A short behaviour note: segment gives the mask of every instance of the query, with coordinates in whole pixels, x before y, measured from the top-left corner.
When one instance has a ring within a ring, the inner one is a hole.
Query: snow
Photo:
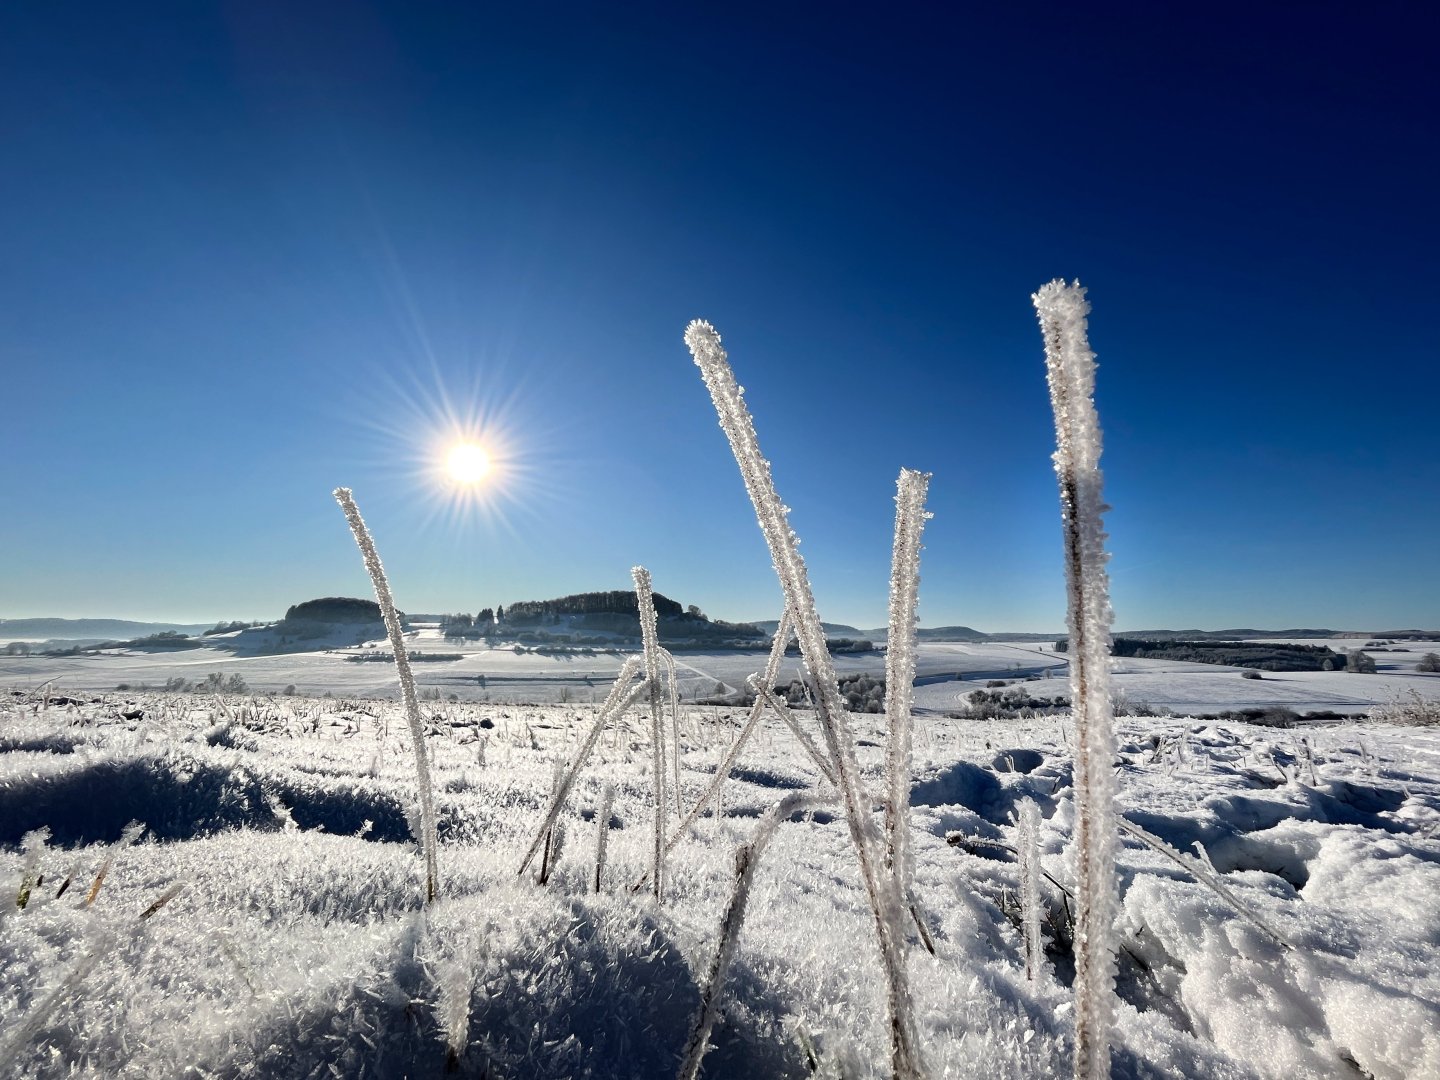
[[[441,897],[423,911],[424,861],[411,835],[416,777],[399,704],[371,701],[105,694],[99,701],[60,707],[21,691],[0,707],[0,938],[0,1076],[313,1076],[443,1076],[449,1062],[463,1075],[674,1077],[696,1019],[735,882],[734,852],[781,797],[825,790],[818,771],[783,723],[766,716],[726,782],[724,818],[702,817],[668,855],[664,905],[633,889],[651,867],[649,716],[641,700],[599,738],[563,812],[572,837],[545,888],[515,873],[545,814],[556,762],[570,761],[596,716],[593,706],[424,703],[440,827]],[[1121,898],[1114,1076],[1420,1078],[1440,1075],[1440,733],[1362,722],[1286,731],[1188,718],[1118,720],[1117,809],[1176,850],[1196,858],[1200,842],[1228,892],[1296,947],[1278,945],[1170,859],[1121,837],[1116,848]],[[1056,944],[1073,816],[1068,717],[981,723],[921,713],[915,719],[911,831],[915,898],[937,952],[905,942],[917,1035],[931,1076],[1044,1078],[1071,1072],[1070,954]],[[888,1076],[885,986],[870,908],[844,822],[826,811],[779,823],[753,878],[701,1076],[802,1076],[810,1046],[826,1075]],[[1026,798],[1037,804],[1045,958],[1035,981],[1026,981],[1016,817]],[[746,718],[743,710],[686,706],[680,762],[687,795],[698,794]],[[861,778],[877,791],[885,771],[881,717],[853,716]],[[26,867],[25,834],[49,826],[25,908],[14,907]],[[608,842],[602,891],[594,892],[594,856],[601,823]],[[113,847],[132,819],[148,827],[138,845]],[[91,906],[84,905],[99,866],[114,861]],[[147,920],[138,916],[178,884],[180,892]]]

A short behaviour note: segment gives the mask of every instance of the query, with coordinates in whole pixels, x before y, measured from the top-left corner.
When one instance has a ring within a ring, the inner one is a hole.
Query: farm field
[[[564,832],[544,886],[518,869],[544,815],[557,764],[568,761],[596,711],[586,705],[425,702],[440,831],[438,901],[422,911],[424,865],[412,836],[416,773],[398,707],[378,700],[103,693],[60,702],[20,689],[0,702],[0,911],[0,1074],[7,1076],[676,1076],[732,890],[734,852],[778,798],[821,787],[820,774],[779,720],[765,716],[710,813],[689,829],[669,857],[662,903],[633,889],[651,865],[649,719],[634,710],[603,736],[559,817]],[[1419,1078],[1440,1073],[1440,733],[1367,722],[1280,731],[1192,718],[1119,719],[1119,810],[1191,861],[1202,847],[1213,878],[1248,918],[1175,860],[1127,839],[1117,852],[1121,905],[1114,1076]],[[1074,819],[1067,720],[962,721],[923,714],[916,724],[910,826],[917,907],[936,952],[906,942],[917,1027],[931,1076],[1068,1076],[1072,1046],[1066,847]],[[887,1075],[884,988],[871,916],[842,819],[826,809],[781,823],[759,866],[702,1076]],[[1015,811],[1025,798],[1041,809],[1045,960],[1028,980],[1018,917]],[[697,799],[747,714],[738,708],[684,707],[678,761],[682,806]],[[884,767],[881,716],[854,716],[863,781],[878,792]],[[597,840],[608,843],[596,891]]]

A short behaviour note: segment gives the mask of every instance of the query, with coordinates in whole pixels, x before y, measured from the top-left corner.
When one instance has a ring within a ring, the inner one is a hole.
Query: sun
[[[463,441],[453,445],[448,451],[445,461],[445,471],[450,480],[455,484],[468,487],[478,484],[492,471],[492,459],[484,448],[473,442]]]

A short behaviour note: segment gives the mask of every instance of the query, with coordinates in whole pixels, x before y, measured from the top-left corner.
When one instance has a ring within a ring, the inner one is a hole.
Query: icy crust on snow
[[[424,912],[408,732],[396,705],[374,702],[198,698],[147,694],[39,715],[36,699],[5,697],[0,723],[12,746],[56,745],[56,751],[0,751],[0,1076],[317,1076],[595,1076],[675,1077],[696,1018],[735,881],[734,852],[781,797],[826,790],[817,767],[782,723],[759,725],[725,785],[725,817],[702,816],[669,854],[664,906],[631,889],[651,867],[650,717],[642,700],[604,729],[562,815],[571,835],[546,887],[514,871],[545,816],[556,763],[570,762],[593,726],[593,708],[426,704],[446,891]],[[1440,732],[1361,724],[1285,731],[1200,721],[1120,719],[1115,760],[1118,811],[1180,852],[1211,865],[1229,893],[1295,945],[1280,946],[1175,863],[1122,837],[1116,844],[1121,898],[1113,1075],[1123,1077],[1426,1077],[1440,1069]],[[1065,856],[1075,823],[1068,718],[984,723],[917,717],[910,835],[916,904],[937,949],[930,957],[912,930],[904,940],[918,1039],[932,1075],[981,1078],[1067,1075],[1073,1047]],[[848,830],[833,811],[778,823],[753,880],[700,1076],[803,1077],[812,1051],[824,1076],[888,1076],[890,1056],[879,948]],[[749,717],[741,709],[691,708],[681,722],[681,775],[699,792]],[[1036,806],[1041,963],[1027,982],[1018,818],[1027,799]],[[886,772],[880,717],[855,716],[858,768],[874,790]],[[601,827],[607,840],[603,888],[594,892],[594,859]],[[138,845],[114,847],[130,820],[148,825]],[[84,905],[98,867],[114,858],[92,905]],[[54,834],[44,847],[21,848],[41,824]],[[178,884],[182,891],[146,920],[139,916]]]

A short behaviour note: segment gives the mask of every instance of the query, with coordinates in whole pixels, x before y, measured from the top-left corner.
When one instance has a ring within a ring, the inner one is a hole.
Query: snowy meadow
[[[1037,295],[1057,426],[1057,466],[1070,597],[1069,711],[1024,720],[946,718],[914,635],[927,474],[902,469],[897,486],[885,713],[854,713],[840,691],[802,559],[717,333],[698,322],[686,334],[746,484],[784,592],[785,608],[770,656],[723,679],[659,647],[648,572],[634,569],[645,646],[586,677],[595,701],[537,704],[422,699],[380,561],[351,493],[336,491],[375,585],[398,670],[401,699],[12,689],[0,706],[0,1063],[4,1075],[191,1077],[723,1077],[1440,1077],[1440,731],[1433,706],[1283,729],[1196,717],[1113,715],[1114,684],[1127,673],[1164,674],[1140,661],[1112,664],[1093,379],[1082,290],[1053,282]],[[800,709],[774,695],[790,637],[798,639],[810,698]],[[749,689],[750,707],[682,704],[687,680]],[[1059,674],[1053,655],[1037,649],[1030,669]]]
[[[669,854],[663,903],[633,889],[651,868],[651,766],[646,709],[632,709],[601,738],[562,815],[542,886],[540,865],[515,873],[545,813],[557,766],[571,760],[591,707],[447,705],[426,708],[440,838],[440,901],[425,908],[408,740],[394,704],[150,694],[46,706],[40,694],[9,697],[0,744],[0,868],[8,893],[0,933],[0,1067],[10,1076],[444,1076],[673,1076],[678,1070],[732,892],[735,852],[779,798],[823,786],[818,770],[783,722],[767,717],[730,774],[716,805]],[[1289,732],[1201,721],[1121,718],[1117,751],[1118,809],[1195,865],[1200,859],[1258,927],[1178,861],[1128,838],[1116,852],[1120,893],[1115,1076],[1434,1076],[1440,1068],[1440,733],[1365,723]],[[915,899],[935,954],[912,933],[906,947],[919,1036],[931,1075],[1045,1077],[1071,1072],[1071,875],[1064,852],[1073,828],[1071,728],[1066,719],[990,722],[923,717],[915,725],[911,821]],[[842,821],[827,810],[782,823],[758,867],[703,1069],[710,1076],[887,1075],[888,1041],[872,920]],[[748,714],[736,709],[687,707],[679,745],[681,805],[699,799]],[[1028,798],[1038,806],[1040,961],[1026,978],[1018,808]],[[878,791],[884,776],[882,717],[855,717],[861,779]]]

